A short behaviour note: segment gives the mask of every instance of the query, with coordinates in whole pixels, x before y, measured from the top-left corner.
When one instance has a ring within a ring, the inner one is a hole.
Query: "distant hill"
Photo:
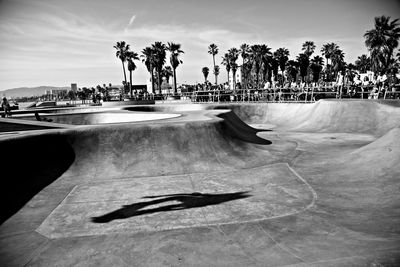
[[[66,87],[46,86],[40,86],[38,87],[24,87],[9,89],[2,91],[0,91],[0,96],[3,97],[3,96],[15,98],[13,97],[25,97],[36,96],[40,96],[44,94],[46,90],[57,89],[66,89],[70,91],[71,87]]]

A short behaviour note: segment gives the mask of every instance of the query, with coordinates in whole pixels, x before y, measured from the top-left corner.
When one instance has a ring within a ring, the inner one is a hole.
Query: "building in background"
[[[68,94],[68,90],[66,89],[50,89],[45,91],[45,97],[47,101],[58,100],[66,99]]]

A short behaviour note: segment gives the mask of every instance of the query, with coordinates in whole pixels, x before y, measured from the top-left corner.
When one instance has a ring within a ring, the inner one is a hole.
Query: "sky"
[[[57,86],[68,86],[72,83],[77,83],[78,87],[93,86],[106,83],[121,84],[123,77],[121,61],[115,57],[115,42],[125,40],[137,54],[156,41],[180,43],[184,52],[182,59],[184,63],[177,68],[177,83],[193,83],[203,81],[202,67],[212,68],[212,57],[208,52],[209,44],[214,43],[220,48],[215,62],[220,66],[221,56],[231,47],[239,47],[242,43],[253,44],[266,44],[274,51],[282,46],[290,50],[290,58],[294,59],[301,51],[302,43],[313,40],[316,45],[316,55],[320,54],[322,45],[329,42],[336,42],[345,53],[345,61],[353,63],[359,55],[368,53],[364,43],[364,33],[373,28],[374,17],[384,15],[400,19],[400,0],[394,0],[232,0],[112,0],[0,0],[0,90],[18,87],[32,87],[44,85]],[[133,84],[145,84],[149,75],[143,63],[139,60],[137,69],[133,74]],[[220,82],[226,80],[226,72],[221,65]]]

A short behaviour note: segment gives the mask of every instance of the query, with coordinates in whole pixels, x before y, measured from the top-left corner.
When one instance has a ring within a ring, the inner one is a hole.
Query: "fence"
[[[331,98],[340,99],[345,98],[368,99],[398,99],[400,96],[400,83],[391,88],[384,88],[378,89],[373,86],[325,86],[317,87],[295,88],[282,88],[258,89],[240,89],[232,91],[226,90],[227,91],[220,90],[198,91],[193,92],[190,97],[192,102],[298,102],[311,103],[323,99]]]

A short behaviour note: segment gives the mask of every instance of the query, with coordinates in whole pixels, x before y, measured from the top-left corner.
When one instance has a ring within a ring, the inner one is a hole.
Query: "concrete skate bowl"
[[[118,111],[109,111],[107,112],[97,112],[65,113],[58,114],[40,113],[38,111],[36,116],[32,115],[28,116],[19,116],[18,119],[37,121],[45,121],[55,123],[78,125],[89,125],[104,124],[117,123],[138,122],[156,120],[162,120],[171,118],[175,118],[180,116],[180,114],[174,114],[158,113],[154,112],[150,113],[136,112],[130,112],[130,113]]]
[[[0,138],[0,146],[16,152],[8,157],[1,156],[7,177],[17,177],[2,187],[2,211],[9,210],[0,229],[0,259],[7,265],[65,265],[103,263],[114,265],[135,262],[142,266],[193,264],[236,266],[244,264],[282,266],[365,266],[372,265],[395,266],[399,263],[400,225],[399,203],[400,173],[400,109],[396,102],[354,101],[320,101],[314,104],[285,104],[281,103],[210,105],[157,105],[153,107],[132,107],[124,109],[144,112],[179,113],[183,116],[163,121],[86,125],[70,128],[28,132],[16,136]],[[17,157],[20,162],[29,162],[29,168],[14,168]],[[25,196],[18,206],[9,207],[19,197]],[[166,200],[181,203],[163,206]]]

